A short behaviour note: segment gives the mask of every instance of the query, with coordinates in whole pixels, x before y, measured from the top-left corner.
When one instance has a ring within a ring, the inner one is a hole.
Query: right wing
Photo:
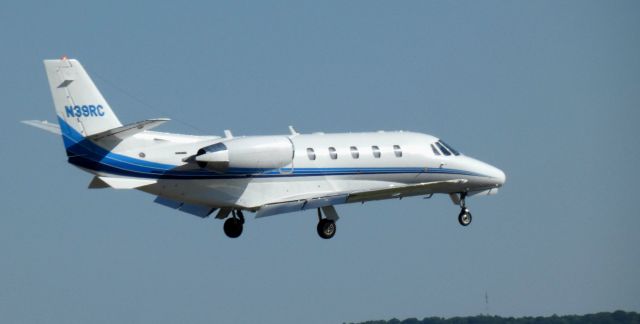
[[[256,218],[269,216],[309,209],[313,209],[340,204],[355,202],[361,202],[394,198],[398,198],[430,194],[436,192],[445,192],[453,185],[458,185],[468,181],[464,179],[456,179],[454,180],[438,181],[421,183],[408,185],[394,186],[369,190],[346,192],[323,193],[305,196],[299,196],[273,203],[263,205],[257,210]]]

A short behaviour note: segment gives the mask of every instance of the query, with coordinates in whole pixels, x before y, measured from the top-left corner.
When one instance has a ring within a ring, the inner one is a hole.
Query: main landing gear
[[[458,220],[461,226],[468,226],[472,221],[472,216],[468,208],[466,208],[465,199],[467,194],[468,193],[464,192],[460,194],[460,203],[461,210],[458,216]]]
[[[232,210],[232,217],[228,218],[225,222],[223,228],[226,235],[230,238],[235,238],[239,237],[242,233],[243,229],[243,225],[245,221],[243,214],[241,210]]]
[[[319,221],[317,227],[317,232],[320,237],[324,239],[328,239],[332,238],[335,234],[336,230],[336,225],[334,219],[322,218],[322,213],[320,208],[317,209]]]

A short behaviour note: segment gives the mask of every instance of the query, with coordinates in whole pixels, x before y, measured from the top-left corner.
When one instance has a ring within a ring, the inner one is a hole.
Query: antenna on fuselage
[[[289,125],[288,128],[290,132],[290,133],[292,136],[296,136],[299,135],[299,134],[292,125]]]
[[[224,129],[224,132],[225,138],[229,138],[229,139],[233,138],[233,134],[232,134],[231,130],[226,129],[225,131]]]

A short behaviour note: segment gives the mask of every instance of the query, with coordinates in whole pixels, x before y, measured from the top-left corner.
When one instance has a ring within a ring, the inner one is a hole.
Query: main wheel
[[[336,230],[336,225],[334,221],[332,220],[327,219],[324,219],[320,220],[317,226],[317,231],[319,236],[324,239],[328,239],[332,238],[335,234]]]
[[[459,220],[460,225],[464,226],[468,226],[472,221],[472,216],[469,210],[465,208],[463,208],[460,213],[458,217],[458,222]]]
[[[239,237],[242,233],[243,229],[243,225],[241,220],[232,217],[226,220],[223,227],[225,234],[230,238],[235,238]]]

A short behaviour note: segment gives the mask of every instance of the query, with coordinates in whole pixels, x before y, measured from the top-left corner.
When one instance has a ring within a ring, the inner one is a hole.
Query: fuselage
[[[448,194],[456,205],[460,205],[459,224],[469,226],[472,216],[464,200],[470,195],[495,193],[505,180],[505,174],[493,166],[463,155],[436,137],[420,133],[396,131],[392,132],[299,134],[291,126],[289,135],[235,137],[227,130],[224,137],[183,135],[158,132],[150,130],[170,120],[166,118],[154,118],[123,125],[78,60],[64,58],[57,60],[45,60],[44,64],[59,124],[30,120],[27,124],[62,136],[69,163],[95,175],[88,188],[138,189],[156,196],[156,203],[204,218],[216,212],[215,219],[225,219],[223,227],[226,235],[232,238],[240,237],[245,220],[242,210],[255,212],[257,218],[310,209],[318,210],[317,232],[321,238],[328,239],[334,236],[339,216],[334,206],[348,203],[416,196],[428,196],[438,193]]]
[[[201,148],[220,143],[249,138],[258,143],[263,139],[268,142],[280,136],[236,137],[232,138],[189,136],[148,131],[114,143],[87,142],[79,135],[65,140],[79,144],[66,145],[70,155],[69,162],[99,176],[119,176],[157,179],[157,183],[138,189],[166,198],[215,207],[233,207],[251,210],[269,203],[300,197],[339,192],[348,192],[453,179],[463,179],[467,182],[448,186],[435,193],[466,192],[480,192],[499,188],[505,181],[504,173],[495,167],[443,147],[438,138],[425,134],[399,131],[387,132],[325,134],[321,133],[280,135],[291,144],[292,153],[288,164],[278,168],[229,168],[223,171],[204,168],[194,162],[193,158]],[[97,145],[104,150],[103,154],[87,153],[95,150]]]

